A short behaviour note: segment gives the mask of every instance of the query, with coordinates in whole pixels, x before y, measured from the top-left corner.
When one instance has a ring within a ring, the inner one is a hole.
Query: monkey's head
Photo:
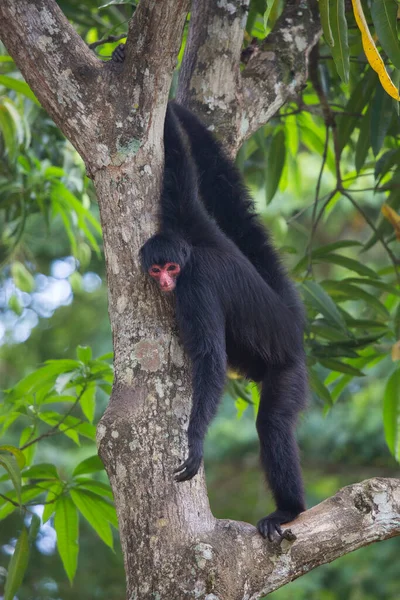
[[[141,249],[140,254],[143,270],[149,274],[159,285],[162,292],[172,292],[175,288],[177,279],[187,263],[190,257],[190,247],[188,243],[177,234],[172,233],[168,234],[163,233],[154,235],[145,243]]]

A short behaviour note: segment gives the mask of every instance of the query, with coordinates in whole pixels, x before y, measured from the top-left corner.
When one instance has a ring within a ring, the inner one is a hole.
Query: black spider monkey
[[[305,509],[302,480],[294,427],[298,413],[306,405],[307,381],[303,340],[304,315],[301,303],[254,211],[254,206],[236,168],[204,125],[187,109],[170,102],[167,108],[164,130],[165,162],[163,188],[161,198],[161,231],[149,239],[140,250],[143,269],[159,284],[161,291],[176,293],[176,315],[185,348],[191,359],[193,367],[193,399],[188,431],[189,457],[175,470],[177,482],[189,480],[198,472],[203,456],[203,442],[208,427],[217,410],[224,386],[227,362],[246,377],[263,384],[256,425],[261,445],[261,460],[276,502],[277,510],[259,521],[257,527],[263,537],[282,536],[281,524],[289,522]],[[184,128],[190,143],[191,153],[186,148],[179,126]],[[113,60],[123,60],[123,48],[119,47]]]

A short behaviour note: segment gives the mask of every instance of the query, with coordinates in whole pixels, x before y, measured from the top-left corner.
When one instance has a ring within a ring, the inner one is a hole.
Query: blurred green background
[[[398,477],[400,392],[399,362],[400,314],[398,275],[399,239],[394,216],[400,206],[399,121],[397,104],[384,93],[365,59],[351,13],[347,13],[349,31],[350,83],[345,85],[338,75],[327,43],[320,41],[318,75],[335,122],[341,145],[340,156],[320,107],[321,99],[312,80],[296,102],[292,102],[243,146],[237,160],[284,261],[305,296],[308,321],[306,340],[312,392],[308,409],[302,417],[298,429],[308,506],[315,505],[343,486],[375,476]],[[114,551],[99,541],[99,535],[110,546],[110,530],[97,529],[79,508],[79,557],[72,586],[66,574],[75,571],[66,540],[57,553],[57,502],[49,501],[50,485],[62,481],[60,497],[85,484],[74,471],[80,462],[95,454],[93,427],[104,410],[112,377],[109,356],[96,363],[81,349],[75,366],[77,347],[91,347],[93,358],[112,352],[101,236],[94,191],[79,157],[38,104],[4,48],[0,47],[0,374],[3,399],[0,415],[0,594],[20,532],[31,525],[31,513],[41,516],[45,507],[48,513],[30,542],[29,564],[17,596],[19,600],[123,599],[125,595],[123,564],[117,530],[113,527]],[[205,464],[212,510],[217,517],[255,522],[273,508],[258,463],[258,445],[254,423],[258,392],[249,384],[232,378],[207,439]],[[358,600],[396,600],[400,597],[399,538],[362,549],[316,570],[272,594],[273,599]],[[96,0],[57,2],[89,44],[109,36],[123,36],[136,3],[109,4],[99,10]],[[251,1],[245,45],[254,37],[263,38],[281,12],[284,2],[274,2],[268,22],[264,19],[267,3]],[[77,430],[76,438],[58,434],[43,436],[58,416],[63,420],[75,398],[80,421],[70,427]],[[87,489],[103,502],[110,502],[106,475],[96,468],[85,472]],[[23,512],[13,506],[13,467],[22,483]],[[55,479],[28,468],[49,463],[58,467]],[[41,438],[19,454],[12,455],[3,445],[22,446],[36,437]],[[93,48],[102,58],[108,59],[117,41]],[[58,361],[49,380],[39,368],[48,360]],[[385,219],[380,210],[384,204],[392,208],[392,220]],[[81,396],[89,387],[93,394],[83,402]],[[36,371],[36,382],[23,378]],[[337,162],[343,179],[338,182]],[[1,463],[2,455],[13,461]],[[43,412],[49,404],[53,413]]]

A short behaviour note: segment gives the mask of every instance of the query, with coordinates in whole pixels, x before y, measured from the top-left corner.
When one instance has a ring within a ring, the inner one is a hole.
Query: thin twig
[[[24,508],[24,505],[20,505],[19,503],[14,501],[7,496],[1,493],[0,492],[0,497],[4,499],[6,501],[10,503],[16,507],[19,508]]]
[[[110,35],[104,38],[92,43],[88,45],[90,49],[94,49],[93,50],[99,46],[103,45],[103,44],[116,42],[127,37],[127,33],[122,33],[124,34],[116,35]]]
[[[23,446],[19,447],[21,451],[45,438],[59,433],[63,433],[68,430],[76,427],[79,423],[73,425],[67,428],[61,432],[59,429],[60,427],[71,414],[79,402],[81,398],[87,387],[87,384],[85,384],[71,407],[63,416],[58,423],[49,430],[38,436],[30,441],[26,442]]]

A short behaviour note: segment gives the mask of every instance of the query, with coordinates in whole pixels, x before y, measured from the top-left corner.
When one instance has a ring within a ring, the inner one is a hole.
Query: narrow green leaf
[[[29,529],[29,540],[28,538],[29,543],[31,543],[35,541],[41,525],[41,520],[39,516],[35,513],[32,513],[31,521]]]
[[[71,585],[76,571],[79,548],[78,538],[79,536],[79,529],[78,512],[70,497],[63,496],[57,500],[55,507],[55,512],[54,525],[57,535],[57,548],[67,575]]]
[[[362,117],[360,117],[366,105],[370,102],[372,94],[378,84],[378,79],[376,73],[371,70],[367,70],[365,74],[357,84],[352,92],[350,97],[345,106],[344,110],[346,114],[337,117],[338,135],[340,152],[348,144],[350,137],[356,126],[360,126]]]
[[[79,475],[91,473],[104,470],[104,466],[101,460],[98,455],[94,455],[87,458],[78,464],[74,470],[73,475],[74,477]]]
[[[394,0],[373,0],[371,7],[371,14],[376,33],[379,39],[380,44],[395,67],[400,68],[400,46],[398,38],[397,25],[397,21],[398,3]]]
[[[379,154],[388,131],[393,115],[393,110],[392,99],[386,92],[383,87],[379,85],[376,89],[374,97],[372,101],[371,110],[371,118],[370,122],[371,130],[371,144],[375,157]]]
[[[398,462],[400,462],[400,369],[397,369],[391,376],[387,383],[384,395],[383,417],[384,423],[384,429],[386,441],[390,451]]]
[[[10,477],[14,487],[19,504],[21,504],[21,475],[19,466],[15,456],[10,454],[2,453],[0,456],[0,464],[8,473]]]
[[[324,290],[325,288],[333,295],[338,294],[343,296],[340,301],[338,297],[337,302],[343,301],[362,300],[372,307],[387,320],[390,316],[388,311],[382,302],[375,296],[355,285],[350,284],[345,281],[341,281],[339,282],[328,282],[324,283]]]
[[[347,375],[343,375],[333,389],[331,393],[334,402],[336,402],[340,396],[342,392],[352,380],[352,376]]]
[[[334,40],[330,24],[330,13],[329,0],[319,0],[319,5],[322,28],[325,40],[328,45],[332,47],[334,46]]]
[[[325,367],[333,371],[335,371],[350,375],[361,377],[365,375],[362,371],[351,366],[338,360],[328,358],[326,359],[320,359],[320,363]]]
[[[324,245],[313,249],[312,254],[312,258],[317,257],[329,254],[335,250],[343,248],[358,246],[363,245],[359,242],[354,240],[343,240]]]
[[[104,512],[100,506],[101,497],[86,491],[76,488],[71,490],[71,497],[77,508],[93,528],[106,545],[113,549],[113,537],[111,528],[109,522],[104,517]]]
[[[350,277],[352,278],[347,278],[343,281],[346,283],[355,283],[359,285],[364,285],[373,287],[381,290],[384,292],[398,296],[400,296],[400,287],[396,287],[393,285],[387,282],[375,279],[360,278],[354,277]]]
[[[2,85],[17,92],[22,94],[34,102],[39,106],[41,105],[38,100],[31,90],[27,83],[13,78],[5,75],[0,75],[0,85]]]
[[[334,46],[332,48],[332,54],[336,67],[338,73],[344,83],[348,83],[350,66],[349,56],[348,35],[347,23],[345,15],[345,4],[344,0],[329,0],[330,25],[334,42]]]
[[[24,446],[28,441],[34,439],[36,430],[36,425],[33,424],[24,428],[21,433],[19,444],[20,447]],[[22,451],[24,455],[26,461],[26,465],[30,465],[33,461],[36,450],[37,444],[33,444],[29,446]]]
[[[370,111],[370,108],[368,108],[367,112],[362,118],[358,139],[356,144],[355,157],[355,166],[358,174],[364,166],[366,160],[371,143]]]
[[[268,174],[266,178],[266,195],[267,203],[271,202],[277,190],[281,177],[285,163],[286,157],[286,147],[285,132],[281,128],[273,138],[268,155]]]
[[[327,262],[338,265],[355,272],[368,277],[376,278],[377,276],[376,272],[371,269],[360,262],[342,255],[331,253],[326,255],[322,255],[319,259],[320,262]]]
[[[48,487],[48,491],[45,502],[42,517],[42,522],[45,524],[54,513],[57,500],[59,496],[61,496],[64,487],[62,482],[60,480]]]
[[[13,599],[23,580],[29,559],[29,549],[28,532],[26,527],[23,527],[22,531],[19,537],[13,554],[9,564],[7,577],[4,592],[4,600],[13,600]]]
[[[307,281],[302,284],[305,297],[314,308],[325,317],[328,321],[342,330],[347,331],[345,322],[337,307],[331,298],[320,285],[313,281]]]
[[[314,393],[323,400],[330,406],[334,404],[330,393],[328,389],[320,379],[315,370],[311,368],[309,371],[309,380],[310,386]]]

